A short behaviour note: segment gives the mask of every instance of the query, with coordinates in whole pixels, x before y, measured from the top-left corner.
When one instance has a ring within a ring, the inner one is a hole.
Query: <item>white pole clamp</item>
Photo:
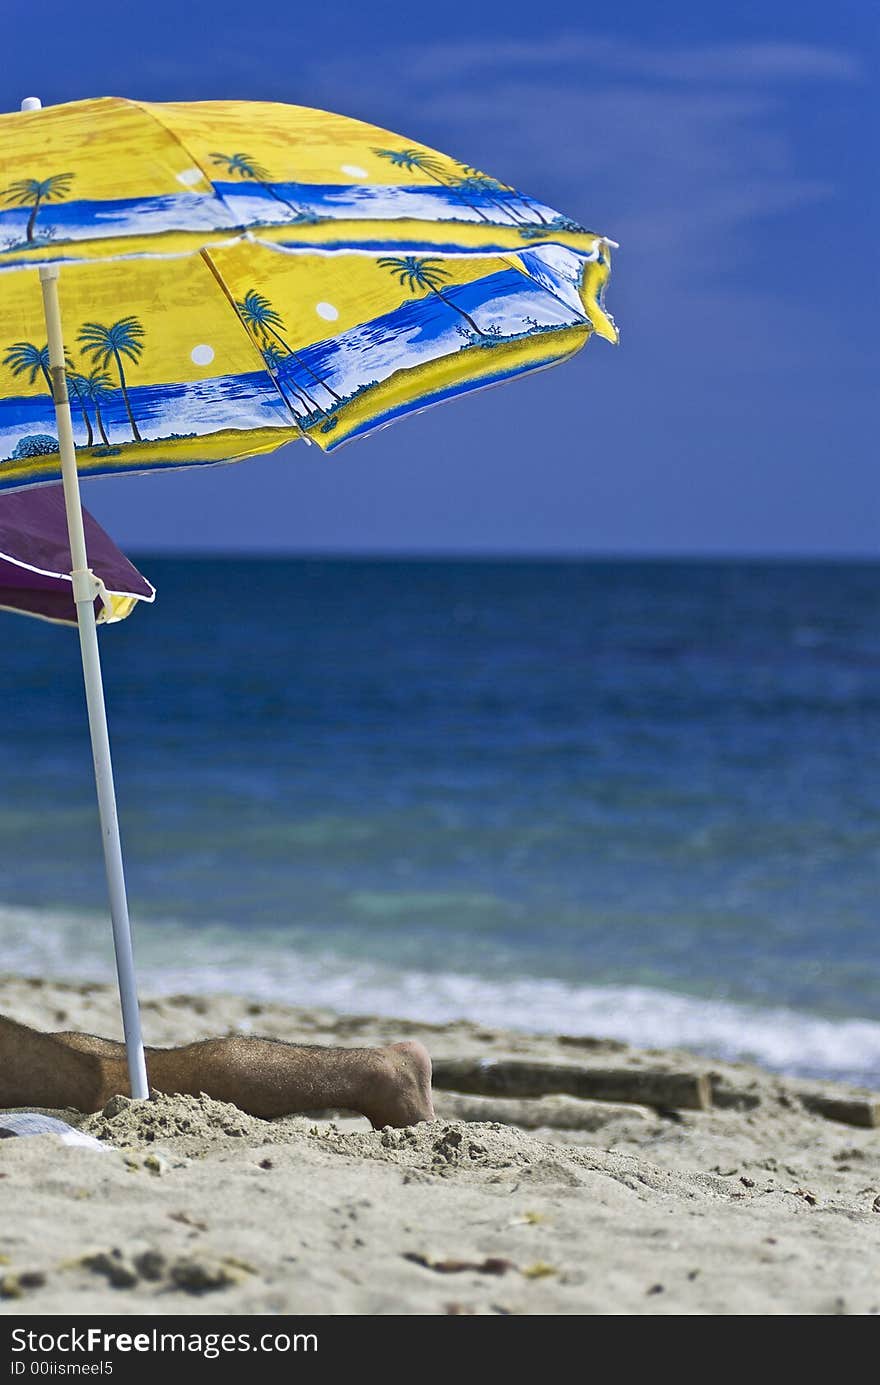
[[[76,603],[85,602],[92,603],[99,594],[103,585],[90,569],[75,569],[71,573],[74,601]]]

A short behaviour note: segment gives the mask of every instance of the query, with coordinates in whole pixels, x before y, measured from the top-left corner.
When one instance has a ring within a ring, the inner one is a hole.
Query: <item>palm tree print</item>
[[[14,376],[28,374],[28,384],[33,385],[38,375],[42,375],[49,393],[54,399],[51,377],[49,373],[49,350],[47,345],[40,347],[24,340],[10,345],[2,362],[10,368]]]
[[[512,201],[505,199],[498,194],[513,191],[498,180],[484,174],[471,170],[464,170],[463,175],[458,184],[459,188],[466,197],[478,198],[488,202],[499,211],[504,218],[515,224],[521,224],[527,219],[522,216],[520,209],[515,206]]]
[[[342,398],[335,390],[313,371],[306,361],[294,350],[282,334],[286,329],[283,319],[266,297],[252,288],[236,306],[243,320],[257,340],[264,353],[268,338],[273,337],[290,359],[310,376],[314,384],[325,390],[338,404]],[[297,388],[312,408],[325,412],[309,390],[297,382]]]
[[[386,160],[395,167],[411,172],[416,170],[426,173],[441,185],[448,186],[450,182],[441,175],[442,165],[438,159],[427,151],[416,148],[407,148],[400,150],[394,150],[379,148],[374,148],[372,152],[376,155]]]
[[[513,188],[469,165],[457,163],[461,172],[460,176],[443,176],[443,163],[430,152],[416,148],[393,150],[374,148],[373,153],[389,161],[393,166],[411,171],[417,170],[425,173],[444,187],[454,187],[463,192],[470,206],[483,221],[490,220],[468,196],[468,192],[483,197],[488,196],[492,205],[513,222],[530,221],[509,200],[492,197],[491,193],[516,192]],[[529,210],[534,211],[540,224],[549,224],[538,208],[530,206]]]
[[[315,402],[310,401],[300,386],[290,378],[285,376],[286,368],[291,361],[291,354],[274,343],[265,341],[259,346],[267,367],[285,398],[287,389],[295,396],[291,404],[295,413],[303,412],[308,415]]]
[[[26,230],[26,241],[31,244],[35,238],[35,227],[38,214],[42,204],[62,200],[68,196],[74,173],[55,174],[43,180],[30,178],[20,179],[13,182],[0,194],[10,204],[31,207]]]
[[[211,157],[214,164],[223,168],[229,177],[252,181],[264,188],[279,204],[293,211],[299,216],[304,216],[303,210],[291,201],[282,197],[277,191],[275,185],[271,182],[269,173],[258,161],[246,153],[240,152],[229,155],[219,152],[212,152]]]
[[[522,196],[511,186],[469,165],[460,164],[463,176],[459,185],[463,189],[470,189],[476,193],[489,196],[493,204],[514,221],[527,224],[536,224],[522,214],[524,206],[516,207],[511,200],[501,200],[491,197],[492,193],[512,193],[522,201]],[[528,211],[534,211],[540,224],[549,225],[547,220],[536,206],[529,204]]]
[[[442,173],[443,165],[435,156],[426,151],[415,148],[406,148],[402,150],[394,150],[374,148],[373,153],[389,162],[395,167],[404,169],[409,172],[420,171],[425,173],[440,185],[447,188],[460,186],[459,180],[454,177],[444,177]],[[483,222],[489,220],[479,208],[470,203],[469,204]]]
[[[108,375],[98,368],[91,370],[85,377],[80,377],[95,411],[96,420],[101,437],[105,446],[109,446],[110,442],[105,428],[101,411],[101,404],[109,402],[114,392],[114,387]]]
[[[142,441],[131,406],[123,365],[123,358],[134,364],[138,364],[143,351],[144,327],[136,316],[128,316],[108,326],[98,323],[86,323],[80,330],[78,339],[83,353],[91,358],[94,365],[105,370],[111,361],[115,364],[133,438],[137,442]]]
[[[109,446],[110,442],[105,427],[101,410],[101,404],[109,402],[115,389],[109,376],[98,368],[94,368],[86,375],[77,375],[76,379],[78,387],[93,406],[98,429],[104,446]]]
[[[398,280],[401,285],[405,284],[411,293],[424,289],[433,293],[445,304],[465,319],[473,331],[481,337],[488,336],[467,312],[452,301],[443,291],[441,285],[451,277],[451,271],[446,268],[440,259],[427,257],[406,256],[404,257],[380,257],[377,263],[379,267],[389,270]]]
[[[86,447],[92,447],[94,440],[94,433],[90,417],[87,410],[85,402],[87,395],[83,387],[84,382],[77,372],[72,359],[66,354],[65,359],[65,373],[68,384],[74,393],[82,416],[86,431]]]
[[[492,195],[503,191],[503,185],[485,175],[465,175],[455,184],[469,205],[478,211],[477,200],[487,202],[498,211],[505,220],[515,223],[521,222],[521,218],[511,204],[507,203]]]
[[[38,347],[32,343],[21,341],[9,347],[3,361],[16,376],[26,374],[30,385],[35,383],[38,375],[42,375],[48,392],[54,401],[54,393],[50,374],[49,351],[48,346]],[[65,375],[74,393],[82,415],[87,435],[86,446],[91,447],[94,440],[94,433],[85,402],[89,396],[88,381],[78,374],[70,357],[65,356]]]

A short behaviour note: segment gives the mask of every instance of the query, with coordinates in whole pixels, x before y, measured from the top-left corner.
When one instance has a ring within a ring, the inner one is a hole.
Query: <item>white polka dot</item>
[[[323,301],[316,304],[316,312],[322,318],[328,321],[334,321],[338,319],[339,315],[339,311],[333,304]]]
[[[177,175],[177,181],[181,183],[184,187],[191,187],[201,182],[206,181],[205,176],[199,168],[192,167],[184,170]]]
[[[368,171],[357,165],[351,164],[345,164],[340,167],[340,171],[353,178],[360,179],[364,179],[369,177]]]
[[[194,347],[191,353],[191,359],[196,365],[203,366],[207,366],[213,362],[215,354],[214,350],[209,345],[201,344]]]

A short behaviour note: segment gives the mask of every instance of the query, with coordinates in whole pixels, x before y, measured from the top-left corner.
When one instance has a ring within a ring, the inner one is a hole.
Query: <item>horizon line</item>
[[[123,545],[129,554],[141,557],[203,561],[230,559],[241,561],[289,561],[439,563],[474,562],[497,563],[634,563],[645,562],[668,563],[820,563],[862,565],[880,565],[880,553],[803,550],[646,550],[549,550],[439,549],[435,550],[319,548],[267,549],[210,547],[188,548],[173,546],[152,547]]]

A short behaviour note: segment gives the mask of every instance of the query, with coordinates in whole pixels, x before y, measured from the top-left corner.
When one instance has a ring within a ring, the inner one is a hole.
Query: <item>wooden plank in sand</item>
[[[806,1109],[827,1119],[857,1127],[871,1129],[880,1127],[880,1098],[868,1097],[839,1097],[818,1093],[801,1094],[801,1100]]]
[[[591,1132],[599,1132],[615,1121],[643,1121],[652,1119],[655,1113],[652,1109],[632,1104],[610,1103],[595,1100],[585,1101],[563,1094],[520,1099],[514,1098],[486,1097],[435,1089],[434,1104],[438,1117],[473,1122],[495,1122],[527,1129],[542,1128]]]
[[[552,1094],[565,1094],[587,1100],[633,1104],[663,1109],[707,1110],[712,1106],[711,1085],[708,1073],[625,1067],[613,1068],[510,1059],[439,1059],[433,1064],[433,1083],[435,1087],[467,1094],[498,1097],[539,1097]]]

